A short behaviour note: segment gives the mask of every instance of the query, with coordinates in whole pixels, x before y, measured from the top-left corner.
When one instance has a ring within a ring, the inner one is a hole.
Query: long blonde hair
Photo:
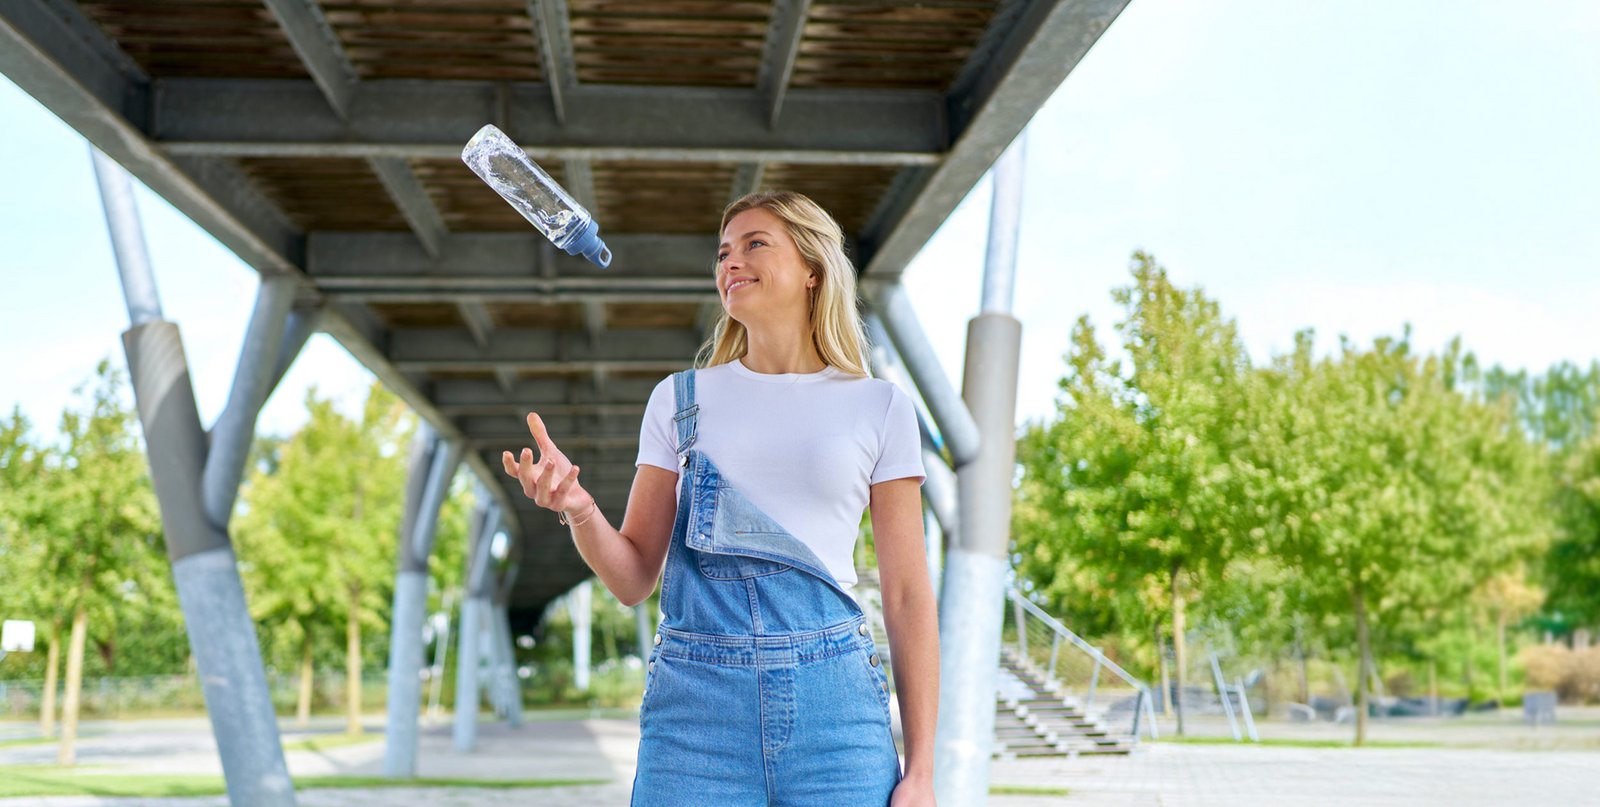
[[[865,354],[866,340],[860,314],[855,270],[844,250],[843,230],[830,214],[808,197],[795,191],[778,190],[749,193],[728,205],[723,214],[718,237],[736,214],[755,208],[766,209],[782,221],[808,267],[820,280],[811,292],[810,337],[821,361],[847,374],[860,377],[868,376]],[[728,363],[749,353],[746,326],[731,317],[724,306],[710,337],[697,353],[696,366],[703,368]]]

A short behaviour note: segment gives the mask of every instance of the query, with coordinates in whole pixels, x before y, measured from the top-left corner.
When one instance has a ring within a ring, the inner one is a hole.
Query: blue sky
[[[1085,312],[1106,337],[1117,316],[1109,291],[1125,283],[1132,250],[1151,251],[1181,285],[1202,285],[1238,322],[1248,348],[1258,361],[1287,348],[1296,329],[1314,326],[1326,351],[1342,333],[1363,342],[1411,323],[1419,346],[1435,350],[1457,333],[1484,361],[1540,370],[1559,360],[1592,361],[1600,352],[1600,155],[1600,4],[1580,0],[1325,2],[1134,0],[1031,123],[1015,312],[1025,324],[1018,419],[1049,414],[1069,328]],[[119,335],[128,323],[84,141],[27,95],[0,78],[0,278],[0,408],[18,405],[51,435],[60,410],[102,356],[123,363]],[[142,186],[138,197],[166,315],[181,326],[202,416],[208,424],[223,405],[254,293],[256,274]],[[967,320],[977,311],[988,215],[989,183],[980,182],[906,272],[907,289],[952,380],[959,383]],[[307,385],[338,397],[351,412],[370,376],[329,337],[315,336],[263,411],[261,429],[283,434],[301,423]]]

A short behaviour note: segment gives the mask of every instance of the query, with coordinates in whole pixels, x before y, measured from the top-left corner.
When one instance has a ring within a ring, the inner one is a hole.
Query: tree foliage
[[[1114,293],[1126,317],[1117,327],[1120,353],[1113,359],[1085,318],[1073,328],[1055,419],[1027,426],[1019,440],[1015,527],[1017,570],[1039,600],[1093,634],[1150,637],[1162,614],[1172,615],[1181,656],[1185,600],[1198,620],[1228,625],[1234,640],[1283,655],[1291,644],[1326,647],[1360,661],[1357,690],[1365,700],[1378,655],[1429,659],[1440,651],[1439,626],[1488,614],[1507,624],[1531,608],[1527,590],[1507,582],[1560,538],[1569,552],[1566,593],[1578,614],[1583,594],[1599,589],[1600,567],[1583,568],[1600,550],[1600,484],[1600,448],[1594,448],[1592,410],[1600,389],[1569,365],[1540,378],[1481,368],[1457,341],[1438,354],[1418,354],[1406,333],[1362,347],[1343,339],[1333,355],[1316,357],[1312,332],[1298,333],[1293,350],[1253,367],[1230,322],[1200,290],[1176,289],[1150,255],[1135,253],[1130,286]],[[1571,445],[1560,486],[1551,474],[1551,453]],[[1551,501],[1559,486],[1566,515],[1559,530]]]

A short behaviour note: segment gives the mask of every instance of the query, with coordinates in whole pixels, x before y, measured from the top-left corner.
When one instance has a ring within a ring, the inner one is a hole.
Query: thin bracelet
[[[591,496],[591,505],[584,513],[584,519],[574,522],[567,519],[564,510],[560,513],[558,519],[561,523],[575,528],[584,523],[592,517],[592,511],[596,509],[597,505],[594,499]]]

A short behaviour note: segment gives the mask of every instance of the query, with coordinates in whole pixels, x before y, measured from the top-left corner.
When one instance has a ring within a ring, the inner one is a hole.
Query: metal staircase
[[[1104,721],[1090,718],[1074,696],[1061,694],[1060,682],[1048,680],[1009,647],[1001,647],[1001,681],[996,706],[994,756],[1001,759],[1029,756],[1066,756],[1104,754],[1128,754],[1138,737],[1112,733]]]
[[[1047,756],[1127,755],[1143,735],[1156,738],[1152,700],[1147,686],[1008,585],[1006,614],[997,680],[994,757],[1001,759]],[[878,570],[860,568],[853,592],[867,619],[880,656],[894,688],[889,644],[882,618]]]

